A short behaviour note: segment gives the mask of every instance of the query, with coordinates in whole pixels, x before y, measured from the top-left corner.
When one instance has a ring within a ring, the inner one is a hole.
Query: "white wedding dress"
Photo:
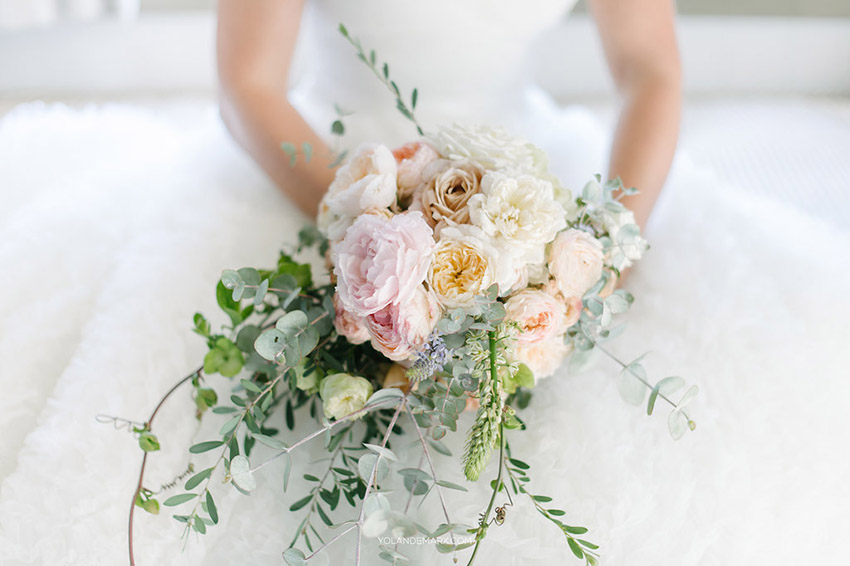
[[[850,397],[846,357],[850,237],[846,231],[798,212],[777,200],[751,196],[721,182],[694,157],[680,153],[646,235],[653,247],[627,282],[637,301],[627,317],[629,328],[611,347],[624,359],[651,351],[646,363],[654,378],[680,374],[701,387],[693,412],[699,427],[676,443],[667,436],[663,407],[652,417],[618,399],[615,365],[602,359],[581,376],[562,373],[540,383],[523,417],[531,430],[510,433],[515,455],[531,463],[532,490],[552,496],[569,523],[589,527],[588,539],[599,544],[605,565],[845,564],[850,553],[840,541],[850,528],[847,402]],[[222,268],[269,264],[305,221],[230,140],[211,107],[187,123],[119,104],[80,110],[31,103],[0,121],[0,263],[3,267],[0,309],[0,565],[111,566],[126,563],[126,518],[142,455],[131,435],[94,421],[99,412],[143,421],[170,385],[197,365],[205,346],[189,329],[193,312],[216,313],[213,288]],[[414,137],[414,128],[394,109],[393,101],[335,30],[340,21],[389,67],[403,93],[419,88],[418,117],[426,128],[449,121],[500,123],[547,148],[555,171],[573,188],[603,169],[609,134],[588,111],[560,108],[526,81],[525,52],[535,37],[572,7],[572,0],[427,0],[315,0],[305,13],[293,101],[318,131],[327,132],[335,103],[356,113],[346,119],[350,143],[367,138],[394,144]],[[280,467],[270,466],[258,474],[259,488],[248,498],[223,485],[214,487],[222,522],[181,552],[180,526],[166,515],[136,514],[136,555],[139,564],[277,565],[302,515],[287,512],[295,497],[281,492]],[[491,565],[577,564],[559,532],[519,498],[502,526],[492,526],[477,563]],[[153,425],[164,447],[150,459],[145,485],[154,489],[186,468],[188,444],[210,438],[222,423],[212,414],[197,431],[188,390],[176,395]],[[452,499],[453,520],[473,523],[485,504],[487,481]],[[353,540],[348,536],[314,563],[351,564]],[[424,564],[450,564],[452,559],[427,548],[402,547]],[[296,457],[298,478],[322,452],[313,446]],[[458,464],[441,458],[443,479],[463,483]],[[431,525],[439,520],[430,498],[421,519]],[[402,440],[396,447],[407,459],[418,455]],[[368,540],[365,565],[377,564]],[[460,433],[450,442],[457,452],[464,439]]]

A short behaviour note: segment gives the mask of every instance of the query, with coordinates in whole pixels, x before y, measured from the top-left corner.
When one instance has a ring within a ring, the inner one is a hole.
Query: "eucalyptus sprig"
[[[388,63],[384,62],[379,69],[377,57],[375,50],[366,51],[357,38],[351,36],[344,25],[340,24],[338,29],[340,33],[356,50],[358,58],[370,68],[378,79],[386,86],[396,99],[396,108],[406,119],[413,123],[419,136],[424,135],[424,131],[414,115],[414,113],[418,100],[418,89],[414,88],[411,93],[409,105],[402,95],[401,91],[395,81],[390,78],[390,72]]]
[[[520,459],[510,458],[508,449],[503,464],[510,480],[511,487],[516,495],[522,494],[526,495],[540,514],[558,527],[565,536],[572,552],[577,558],[585,560],[587,566],[597,566],[599,556],[596,551],[599,547],[593,543],[576,537],[576,535],[582,535],[588,532],[588,528],[567,525],[559,518],[567,513],[561,509],[544,507],[542,503],[550,503],[552,498],[545,495],[534,495],[527,490],[526,486],[530,480],[529,475],[530,465]]]

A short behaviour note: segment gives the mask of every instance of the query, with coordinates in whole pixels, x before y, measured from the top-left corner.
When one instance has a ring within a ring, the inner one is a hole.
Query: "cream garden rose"
[[[363,408],[373,391],[370,381],[365,378],[344,373],[336,373],[325,377],[321,382],[319,391],[323,403],[324,416],[329,419],[340,419]]]
[[[392,304],[398,304],[412,300],[428,272],[435,244],[431,230],[419,212],[405,212],[388,219],[378,215],[366,214],[359,216],[348,230],[342,242],[334,248],[334,274],[337,280],[336,289],[345,308],[354,315],[363,317],[377,312]]]
[[[483,230],[502,254],[510,254],[525,263],[540,263],[544,257],[545,245],[553,239],[557,233],[567,227],[563,208],[554,200],[552,184],[529,175],[515,177],[500,173],[488,172],[482,180],[481,193],[469,198],[469,212],[472,223]]]
[[[442,313],[440,306],[432,294],[420,285],[411,300],[390,305],[379,311],[365,317],[365,323],[374,348],[393,361],[409,360],[424,344],[435,327]]]
[[[516,338],[518,343],[537,343],[562,336],[567,329],[565,304],[546,292],[534,289],[526,289],[514,295],[506,301],[505,306],[507,319],[518,323],[520,331]]]
[[[496,254],[484,233],[472,225],[462,225],[455,227],[447,227],[441,231],[440,239],[435,248],[427,280],[431,289],[441,304],[448,308],[469,307],[474,304],[476,296],[483,295],[491,285],[497,282]]]
[[[573,229],[569,229],[559,234],[551,244],[549,252],[549,268],[559,290],[564,297],[580,297],[601,278],[603,266],[603,253],[601,243],[584,231]]]

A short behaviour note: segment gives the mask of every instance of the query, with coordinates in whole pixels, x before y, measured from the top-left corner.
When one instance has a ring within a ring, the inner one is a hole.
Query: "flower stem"
[[[500,449],[498,463],[498,470],[496,479],[488,505],[479,523],[479,528],[476,534],[476,543],[467,566],[471,566],[475,559],[482,540],[486,534],[489,523],[488,519],[494,505],[497,494],[500,490],[504,465],[504,461],[505,441],[503,420],[499,414],[499,445]],[[496,336],[494,331],[488,331],[489,349],[489,357],[491,378],[495,384],[498,380],[497,355],[497,345]],[[499,388],[494,388],[495,393],[498,394]]]

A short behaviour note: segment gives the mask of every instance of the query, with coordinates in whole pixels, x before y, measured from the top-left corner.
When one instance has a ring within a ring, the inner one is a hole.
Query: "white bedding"
[[[588,525],[608,564],[754,564],[845,563],[850,554],[839,542],[850,527],[847,405],[850,391],[846,361],[850,237],[849,124],[835,108],[792,103],[700,106],[701,114],[688,113],[681,153],[647,236],[654,247],[628,284],[638,299],[616,351],[626,358],[652,349],[648,364],[654,375],[680,374],[701,386],[696,408],[697,431],[675,444],[666,435],[664,419],[623,404],[615,392],[614,366],[601,361],[587,374],[544,381],[525,417],[534,431],[515,434],[515,452],[532,464],[534,489],[554,496],[573,523]],[[98,412],[143,420],[168,386],[199,363],[204,344],[189,331],[192,312],[215,313],[213,286],[222,268],[268,264],[304,221],[229,140],[209,103],[179,103],[154,110],[134,105],[107,105],[75,110],[59,105],[23,105],[0,121],[0,391],[0,564],[110,565],[126,563],[126,516],[142,456],[131,435],[94,422]],[[250,499],[218,488],[222,524],[180,554],[179,525],[166,516],[137,515],[138,564],[278,564],[296,522],[286,511],[293,498],[280,493],[276,467],[269,467]],[[483,547],[481,564],[571,564],[565,541],[521,502]],[[155,487],[186,467],[185,446],[206,434],[195,430],[188,393],[176,397],[155,427],[167,446],[153,457],[146,486]],[[458,502],[467,522],[475,521],[485,491],[476,487]],[[336,565],[347,549],[344,545],[322,558]],[[447,463],[446,480],[459,481],[459,471]],[[302,473],[312,453],[303,453]]]

